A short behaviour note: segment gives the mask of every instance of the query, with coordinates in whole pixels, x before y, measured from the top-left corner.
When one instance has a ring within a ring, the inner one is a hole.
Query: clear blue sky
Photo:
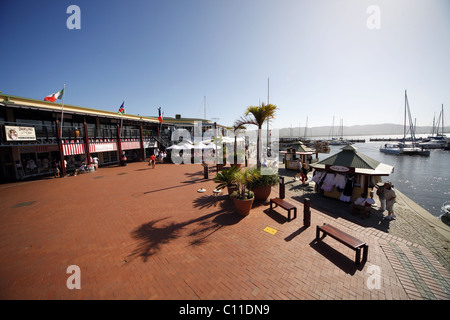
[[[411,110],[419,125],[431,125],[435,113],[437,117],[443,103],[448,125],[450,110],[450,1],[446,0],[341,0],[290,0],[171,0],[89,1],[69,0],[39,1],[3,0],[0,5],[1,63],[0,91],[7,94],[39,99],[59,90],[66,84],[66,104],[116,111],[124,98],[127,114],[156,115],[159,106],[166,116],[204,117],[204,96],[206,96],[206,118],[218,118],[221,124],[230,125],[243,114],[247,106],[267,102],[267,82],[270,77],[270,102],[279,106],[273,128],[304,126],[307,118],[309,127],[331,125],[334,117],[336,126],[342,118],[344,125],[390,123],[403,123],[404,92],[407,88]],[[70,30],[66,27],[67,7],[73,3],[81,8],[81,30]],[[374,14],[366,12],[369,5],[377,5],[380,10],[380,29],[368,29],[367,20]]]

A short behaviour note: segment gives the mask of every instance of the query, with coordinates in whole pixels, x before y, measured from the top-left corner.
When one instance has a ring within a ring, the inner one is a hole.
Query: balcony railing
[[[43,144],[50,144],[57,143],[58,136],[56,128],[56,124],[48,125],[35,124],[15,122],[7,122],[3,124],[7,126],[28,127],[34,127],[37,142]],[[88,137],[95,139],[117,139],[117,127],[115,126],[97,128],[95,125],[88,125]],[[63,123],[62,130],[62,139],[67,140],[84,140],[85,134],[84,126],[76,126]],[[123,127],[121,131],[121,139],[140,139],[140,129]],[[143,133],[143,140],[153,140],[157,133],[153,130],[145,130]],[[0,135],[0,144],[10,144],[6,137],[4,129],[3,129]]]

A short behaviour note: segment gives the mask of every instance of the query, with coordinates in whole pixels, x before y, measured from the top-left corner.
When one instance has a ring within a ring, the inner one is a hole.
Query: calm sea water
[[[442,214],[441,208],[443,203],[450,200],[450,151],[444,150],[431,150],[430,157],[418,156],[399,156],[382,153],[378,149],[386,142],[369,142],[369,136],[363,137],[352,137],[349,139],[355,139],[366,138],[366,143],[356,143],[352,146],[357,147],[357,151],[383,163],[394,166],[394,173],[387,177],[382,177],[383,181],[390,180],[396,188],[414,201],[435,216],[438,217]],[[329,154],[319,154],[319,161],[323,160],[341,151],[342,146],[330,146],[331,150]]]

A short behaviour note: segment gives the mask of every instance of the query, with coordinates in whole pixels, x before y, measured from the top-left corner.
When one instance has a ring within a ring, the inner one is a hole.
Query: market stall
[[[322,193],[326,196],[346,202],[353,202],[364,193],[371,194],[373,188],[377,182],[381,181],[381,176],[388,176],[393,173],[394,167],[380,162],[356,151],[357,149],[351,145],[347,145],[341,149],[342,151],[326,159],[310,165],[315,170],[312,179],[316,184],[316,191]]]
[[[297,160],[303,163],[307,163],[309,165],[313,163],[318,161],[316,152],[299,141],[294,148],[294,143],[292,148],[288,148],[287,151],[280,151],[280,153],[283,157],[283,162],[285,165],[285,169],[294,170],[298,170],[298,165]],[[315,159],[312,155],[316,155]]]

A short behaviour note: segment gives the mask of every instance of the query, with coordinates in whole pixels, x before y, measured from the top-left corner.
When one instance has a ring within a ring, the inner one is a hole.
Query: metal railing
[[[56,128],[56,123],[49,125],[15,122],[6,122],[2,124],[7,126],[28,127],[33,127],[35,131],[36,140],[44,142],[43,140],[54,141],[59,139]],[[100,139],[117,139],[117,126],[100,126],[99,129],[96,125],[88,124],[87,133],[89,138]],[[85,133],[84,126],[74,125],[63,123],[62,130],[62,139],[69,140],[81,140],[85,138]],[[141,137],[139,128],[131,128],[123,127],[121,133],[121,138],[126,139],[140,139]],[[156,138],[157,133],[153,130],[145,130],[143,133],[143,140],[151,140]],[[10,142],[6,138],[4,128],[0,135],[0,143],[2,144]],[[166,140],[166,136],[162,139]]]

